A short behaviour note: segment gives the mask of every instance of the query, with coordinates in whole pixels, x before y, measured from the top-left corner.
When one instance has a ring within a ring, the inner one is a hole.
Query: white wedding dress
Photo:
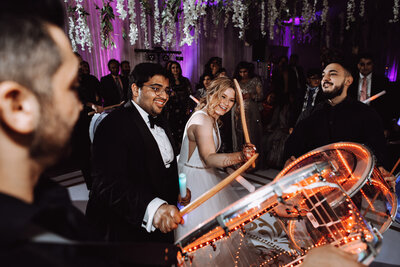
[[[224,178],[228,175],[219,176],[214,168],[207,168],[199,156],[198,147],[196,147],[189,160],[189,141],[187,135],[187,129],[194,123],[198,123],[199,116],[209,116],[206,112],[199,110],[192,114],[185,127],[182,145],[178,165],[179,173],[185,173],[187,180],[187,186],[191,191],[191,201],[193,201],[220,182]],[[217,213],[231,204],[238,199],[237,194],[233,191],[232,187],[228,185],[228,186],[209,199],[200,206],[183,217],[185,222],[183,225],[179,225],[175,232],[175,240],[178,240],[196,227],[201,223],[207,220]],[[217,152],[222,141],[221,140],[217,124],[213,131],[214,142]]]

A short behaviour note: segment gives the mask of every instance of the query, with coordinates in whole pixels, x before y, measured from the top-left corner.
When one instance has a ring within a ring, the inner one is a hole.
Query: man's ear
[[[133,83],[131,87],[133,98],[137,98],[139,95],[139,87],[135,84],[137,83]]]
[[[39,121],[40,113],[40,105],[35,95],[25,87],[13,81],[0,82],[0,120],[12,130],[21,134],[29,134],[34,131]]]
[[[346,77],[345,80],[345,84],[346,86],[350,86],[353,82],[353,77],[350,75]]]

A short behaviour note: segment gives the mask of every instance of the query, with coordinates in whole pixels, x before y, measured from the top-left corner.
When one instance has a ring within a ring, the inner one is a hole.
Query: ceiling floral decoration
[[[102,18],[100,28],[104,48],[112,50],[115,46],[113,39],[113,30],[111,22],[115,18],[123,21],[127,19],[130,45],[136,45],[148,49],[153,46],[160,46],[167,49],[175,44],[180,46],[187,45],[191,46],[195,43],[200,35],[211,36],[216,32],[215,28],[220,26],[219,21],[224,21],[223,26],[227,27],[230,23],[236,30],[238,39],[245,40],[246,32],[250,30],[258,32],[261,38],[265,36],[271,40],[275,38],[281,27],[300,27],[303,34],[307,34],[313,24],[322,27],[326,27],[331,8],[339,4],[344,5],[345,21],[345,31],[349,30],[358,18],[363,19],[367,11],[366,0],[259,0],[103,0],[103,6],[98,7]],[[83,50],[87,49],[90,51],[92,44],[92,36],[87,21],[89,16],[96,16],[96,14],[90,14],[82,7],[82,1],[86,1],[90,4],[95,4],[93,0],[64,0],[67,6],[68,16],[69,35],[74,51],[78,47]],[[399,0],[384,0],[393,2],[392,14],[385,20],[389,23],[399,23]],[[138,34],[144,35],[143,44],[138,44]],[[111,6],[111,2],[115,2],[115,11]],[[258,26],[254,26],[254,20]]]

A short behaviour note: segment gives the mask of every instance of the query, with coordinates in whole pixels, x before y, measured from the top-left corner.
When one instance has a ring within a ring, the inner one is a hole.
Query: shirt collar
[[[148,125],[149,123],[149,117],[148,119],[149,114],[136,103],[135,101],[131,100],[131,101],[136,108],[139,112],[139,113],[143,119]]]
[[[314,87],[310,87],[307,83],[307,88],[308,90],[312,90],[313,91],[318,89],[320,87],[318,86]]]
[[[366,80],[370,80],[372,76],[372,71],[371,73],[366,76],[365,77],[368,79]],[[361,73],[359,73],[360,79],[361,80],[364,78],[364,74],[363,76]]]

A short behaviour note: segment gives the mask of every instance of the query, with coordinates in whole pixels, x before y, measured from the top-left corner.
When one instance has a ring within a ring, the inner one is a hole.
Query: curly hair
[[[212,80],[205,96],[205,97],[201,98],[199,103],[196,108],[196,110],[199,110],[204,108],[205,107],[208,115],[213,116],[215,112],[215,107],[219,104],[223,94],[224,93],[226,89],[232,88],[235,92],[235,97],[236,103],[238,100],[234,82],[230,78],[224,77],[220,77]]]

